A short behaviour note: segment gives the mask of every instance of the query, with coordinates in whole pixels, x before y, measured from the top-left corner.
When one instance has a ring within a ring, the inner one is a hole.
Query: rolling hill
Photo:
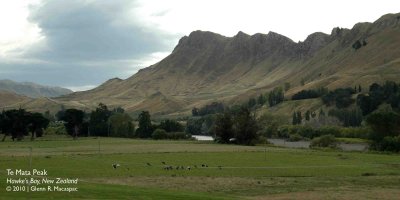
[[[189,113],[194,106],[200,106],[215,101],[222,101],[228,103],[236,103],[247,100],[251,96],[266,92],[277,86],[281,86],[286,82],[290,83],[291,89],[285,95],[289,96],[302,89],[313,88],[323,86],[329,89],[359,85],[366,89],[371,83],[392,80],[397,81],[400,76],[400,23],[400,14],[387,14],[372,23],[357,23],[352,29],[334,28],[330,34],[314,33],[308,36],[306,40],[297,43],[286,37],[277,33],[260,34],[250,35],[240,32],[233,37],[227,37],[210,32],[202,31],[195,31],[181,39],[171,54],[159,62],[142,70],[125,80],[117,79],[111,79],[98,87],[88,91],[72,93],[55,99],[59,103],[73,104],[92,108],[101,102],[111,106],[122,106],[129,112],[136,112],[142,110],[148,110],[152,113],[161,115],[181,113]]]
[[[13,81],[11,80],[0,80],[0,90],[2,91],[6,91],[11,92],[33,98],[46,97],[55,97],[72,93],[73,91],[70,90],[65,88],[45,86],[34,83],[28,82],[21,82],[23,83]]]

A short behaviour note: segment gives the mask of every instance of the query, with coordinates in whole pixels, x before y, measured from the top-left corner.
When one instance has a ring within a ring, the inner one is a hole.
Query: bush
[[[50,122],[49,126],[45,129],[44,134],[47,135],[67,135],[67,132],[64,125],[62,123]]]
[[[292,96],[292,100],[296,100],[307,99],[316,98],[320,97],[328,92],[326,88],[318,88],[320,89],[312,90],[301,90],[301,91],[297,93]]]
[[[177,140],[182,139],[186,139],[190,138],[188,134],[187,136],[185,132],[169,132],[171,133],[167,133],[168,139]]]
[[[303,137],[299,134],[298,133],[294,134],[290,135],[290,136],[288,140],[289,141],[294,142],[298,141],[303,140]]]
[[[296,132],[297,133],[303,137],[312,139],[313,138],[317,136],[315,131],[312,127],[308,126],[296,126],[297,129]]]
[[[296,125],[288,125],[286,126],[281,126],[278,130],[278,137],[283,138],[290,138],[291,135],[297,134],[304,138],[308,138],[312,139],[312,138],[317,136],[315,131],[312,127],[308,126]]]
[[[163,129],[156,129],[152,134],[152,138],[156,140],[163,139],[179,140],[180,139],[188,139],[190,135],[188,135],[184,132],[167,132]]]
[[[361,138],[366,139],[370,136],[371,132],[371,129],[364,127],[345,127],[347,128],[342,128],[340,129],[341,135],[340,137],[351,138]],[[340,136],[335,136],[338,137]]]
[[[180,132],[184,130],[184,127],[178,122],[174,120],[166,119],[168,120],[163,120],[158,127],[161,129],[163,129],[167,132]]]
[[[330,126],[323,126],[319,128],[312,128],[311,126],[293,125],[286,125],[278,127],[277,136],[280,138],[289,138],[293,135],[296,134],[300,135],[303,139],[306,138],[313,139],[311,138],[327,135],[332,135],[336,137],[355,138],[359,138],[368,139],[371,133],[371,129],[367,127],[348,127],[342,128],[344,127]],[[261,134],[264,130],[260,132]]]
[[[167,132],[163,129],[156,129],[152,134],[152,138],[156,140],[163,139],[167,139],[168,137]]]
[[[371,127],[372,130],[371,139],[377,142],[381,141],[384,137],[389,136],[398,136],[400,133],[400,115],[392,111],[388,112],[384,111],[386,112],[374,112],[369,115],[366,120],[367,124]]]
[[[331,126],[324,126],[320,128],[316,131],[318,133],[315,135],[319,136],[328,135],[332,135],[336,137],[342,137],[341,131],[339,127]]]
[[[381,141],[377,143],[373,143],[371,146],[371,148],[379,151],[387,151],[396,152],[400,152],[400,136],[396,136],[394,137],[386,136],[388,137],[384,137]]]
[[[287,121],[286,117],[278,115],[274,115],[270,113],[267,112],[258,118],[257,122],[261,130],[259,131],[259,135],[261,135],[267,137],[274,137],[278,136],[278,130],[280,126],[281,126],[288,122]]]
[[[278,138],[289,138],[290,136],[290,127],[292,126],[288,125],[284,125],[286,126],[282,126],[278,128],[277,134]]]
[[[353,103],[352,94],[356,93],[355,92],[353,88],[339,88],[326,94],[321,97],[322,100],[324,104],[328,106],[335,105],[336,105],[337,108],[345,108],[352,104]]]
[[[269,142],[267,137],[261,136],[259,138],[258,136],[258,141],[255,143],[260,144],[270,144],[270,142]]]
[[[332,148],[336,148],[338,144],[338,142],[334,136],[332,135],[326,135],[319,137],[315,138],[311,141],[310,148],[323,147]]]

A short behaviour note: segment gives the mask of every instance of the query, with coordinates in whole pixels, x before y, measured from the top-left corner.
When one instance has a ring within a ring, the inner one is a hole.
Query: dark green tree
[[[256,99],[254,98],[250,98],[248,101],[248,106],[249,108],[253,108],[257,103]]]
[[[367,124],[372,128],[373,134],[371,134],[371,139],[376,142],[380,142],[384,137],[389,136],[399,136],[400,134],[400,115],[394,112],[374,112],[369,115],[366,119]]]
[[[137,130],[136,131],[136,135],[141,138],[150,138],[154,130],[154,128],[151,122],[151,117],[149,112],[147,111],[143,111],[139,114],[138,118],[138,122],[139,122],[138,126],[139,126]]]
[[[41,137],[43,133],[43,130],[48,126],[50,121],[40,113],[32,113],[29,117],[29,122],[30,122],[29,126],[29,130],[31,133],[31,140],[34,140],[35,136],[37,137]]]
[[[185,132],[191,135],[201,135],[201,130],[203,122],[203,119],[190,118],[187,122]]]
[[[234,120],[234,126],[236,142],[240,144],[250,145],[254,145],[254,143],[258,138],[257,132],[258,130],[257,122],[254,114],[252,114],[248,108],[243,108],[235,115]]]
[[[283,88],[277,87],[273,89],[269,94],[268,98],[269,106],[271,107],[276,105],[282,102],[283,102],[284,98],[284,93],[282,89]]]
[[[360,126],[363,118],[362,117],[362,112],[359,108],[355,107],[357,108],[339,109],[333,109],[329,111],[328,115],[331,116],[335,117],[340,120],[343,124],[343,126],[347,127],[352,126],[352,127],[359,126]]]
[[[112,114],[110,118],[108,119],[110,124],[110,136],[113,137],[119,137],[130,138],[134,137],[135,126],[133,122],[133,120],[128,114],[124,113],[117,112],[117,113]]]
[[[110,127],[109,126],[108,120],[112,113],[105,104],[100,103],[96,109],[97,110],[92,111],[90,115],[89,126],[89,131],[91,135],[102,136],[108,136]]]
[[[165,130],[167,132],[180,132],[184,131],[184,129],[183,125],[176,121],[174,120],[169,119],[161,121],[161,122],[158,127],[159,128]]]
[[[233,138],[234,137],[233,124],[232,118],[230,113],[226,112],[223,114],[219,114],[217,115],[214,127],[214,132],[217,138],[215,139],[219,142],[224,143],[229,143],[231,138]]]
[[[27,112],[23,109],[13,109],[11,110],[3,111],[3,124],[2,131],[5,135],[4,134],[3,141],[4,141],[7,135],[11,134],[11,135],[13,142],[16,138],[18,141],[22,140],[25,135],[28,135],[28,127],[30,123],[30,117],[31,113]]]
[[[262,105],[264,105],[265,104],[267,100],[265,96],[262,94],[261,93],[258,97],[257,102],[257,104]]]
[[[65,124],[64,124],[68,134],[69,134],[74,138],[72,139],[77,139],[81,132],[84,132],[84,130],[82,130],[82,127],[84,120],[85,113],[81,110],[75,109],[66,109],[61,120],[65,122]]]

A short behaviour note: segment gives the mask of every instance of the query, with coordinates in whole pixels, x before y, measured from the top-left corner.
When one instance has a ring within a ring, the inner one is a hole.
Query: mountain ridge
[[[36,83],[30,82],[16,82],[11,80],[5,79],[4,80],[0,80],[0,90],[5,91],[11,92],[15,93],[19,95],[23,95],[31,98],[50,97],[55,97],[72,93],[74,91],[64,88],[60,87],[46,86],[40,85]]]
[[[372,23],[357,23],[351,29],[333,28],[330,35],[318,32],[311,34],[302,42],[295,42],[285,36],[272,32],[265,34],[259,33],[252,35],[248,35],[240,31],[234,37],[227,37],[207,31],[194,31],[187,36],[182,37],[170,55],[159,62],[141,70],[125,80],[111,80],[92,90],[66,95],[55,99],[62,101],[75,101],[88,106],[93,106],[97,103],[102,102],[112,106],[122,106],[133,112],[143,109],[147,109],[154,113],[189,112],[192,107],[206,104],[212,101],[221,101],[232,103],[244,100],[250,96],[265,92],[277,86],[282,86],[286,81],[292,85],[291,89],[287,92],[288,96],[302,89],[325,86],[331,89],[338,87],[360,85],[367,88],[369,83],[385,80],[395,80],[400,73],[399,67],[400,51],[397,47],[400,43],[400,14],[387,14]],[[357,42],[364,43],[357,50],[352,46]],[[174,102],[173,109],[165,102]],[[153,107],[155,99],[161,102]],[[154,94],[158,94],[159,98],[154,98]]]

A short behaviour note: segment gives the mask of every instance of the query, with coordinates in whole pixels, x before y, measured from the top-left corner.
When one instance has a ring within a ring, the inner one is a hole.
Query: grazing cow
[[[146,163],[148,167],[149,166],[153,166],[149,163]]]
[[[165,165],[166,164],[163,160],[161,163]]]
[[[189,166],[188,165],[187,170],[191,170],[191,167]]]

